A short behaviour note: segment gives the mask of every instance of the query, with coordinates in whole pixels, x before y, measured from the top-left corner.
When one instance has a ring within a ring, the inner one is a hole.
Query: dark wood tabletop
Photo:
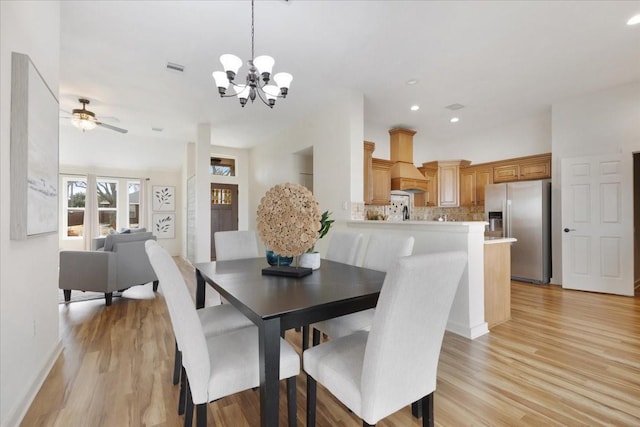
[[[197,281],[196,308],[204,307],[206,282],[210,285],[258,326],[260,339],[261,426],[278,426],[279,385],[279,341],[281,332],[288,329],[375,307],[385,276],[384,272],[377,271],[326,260],[322,260],[321,267],[310,275],[300,278],[261,275],[261,269],[269,266],[264,258],[211,262],[195,264]]]

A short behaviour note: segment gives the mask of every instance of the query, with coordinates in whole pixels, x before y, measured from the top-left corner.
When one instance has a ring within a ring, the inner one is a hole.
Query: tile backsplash
[[[410,213],[410,220],[421,220],[430,221],[437,220],[441,217],[447,216],[447,221],[484,221],[484,206],[462,207],[454,207],[450,208],[444,207],[419,207],[411,206]],[[366,211],[372,211],[381,214],[389,214],[393,208],[392,206],[383,206],[365,205],[361,202],[352,202],[352,219],[357,220],[365,219],[366,215]]]

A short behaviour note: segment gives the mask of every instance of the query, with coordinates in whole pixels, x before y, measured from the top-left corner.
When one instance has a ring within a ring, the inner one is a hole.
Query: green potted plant
[[[318,236],[316,240],[310,248],[304,253],[299,257],[299,263],[301,267],[312,268],[314,271],[320,267],[320,253],[315,251],[315,243],[320,239],[324,237],[329,231],[332,225],[335,221],[329,218],[333,213],[329,211],[326,211],[322,213],[320,221],[320,228],[318,231]]]

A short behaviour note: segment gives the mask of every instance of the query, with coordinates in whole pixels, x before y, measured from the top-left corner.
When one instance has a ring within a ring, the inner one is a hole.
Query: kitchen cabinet
[[[391,174],[390,172],[393,162],[389,160],[385,160],[376,158],[372,158],[372,198],[370,204],[375,205],[390,205],[391,180]]]
[[[461,204],[459,198],[460,192],[460,167],[467,167],[470,162],[463,160],[454,160],[450,161],[438,161],[438,206],[443,207],[457,207]]]
[[[484,164],[460,169],[460,206],[484,206],[484,194],[486,185],[493,183],[493,168]]]
[[[509,182],[521,180],[530,180],[551,178],[551,152],[547,154],[517,158],[494,163],[493,170],[493,183]]]
[[[511,296],[510,288],[511,284],[511,242],[513,239],[486,240],[484,247],[484,298],[485,320],[490,329],[494,326],[511,319],[511,308],[510,304]]]
[[[373,172],[372,161],[373,153],[375,149],[375,143],[367,141],[364,141],[363,172],[364,173],[363,180],[363,196],[365,204],[371,204],[373,197]]]

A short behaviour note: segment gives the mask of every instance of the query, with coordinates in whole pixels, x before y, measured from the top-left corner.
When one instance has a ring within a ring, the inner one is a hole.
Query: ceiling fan
[[[85,108],[90,102],[88,99],[82,98],[77,99],[82,105],[82,109],[72,109],[71,121],[74,126],[82,131],[91,130],[98,126],[113,130],[122,133],[127,133],[128,130],[104,123],[98,120],[93,112]]]

